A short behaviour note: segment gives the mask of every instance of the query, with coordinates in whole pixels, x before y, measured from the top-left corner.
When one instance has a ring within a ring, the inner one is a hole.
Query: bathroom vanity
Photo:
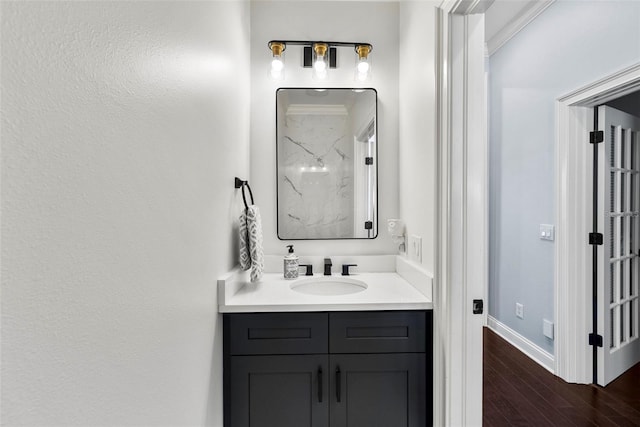
[[[423,427],[432,425],[432,330],[431,279],[399,258],[396,270],[354,274],[349,281],[337,274],[324,279],[322,275],[292,281],[282,279],[279,273],[266,274],[261,283],[254,284],[245,282],[234,273],[219,282],[219,311],[223,313],[224,343],[224,409],[225,427]],[[323,285],[323,281],[338,283],[366,283],[366,289],[350,291],[346,294],[309,294],[304,284]],[[415,286],[407,278],[423,284],[428,282],[427,286]],[[358,265],[367,265],[361,258]]]
[[[432,423],[432,311],[369,311],[362,312],[255,313],[224,314],[225,426],[230,427],[352,427],[363,426],[424,427]]]

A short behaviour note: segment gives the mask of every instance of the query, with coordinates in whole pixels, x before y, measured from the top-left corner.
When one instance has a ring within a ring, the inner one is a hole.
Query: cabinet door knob
[[[341,402],[341,371],[339,365],[336,369],[336,396],[337,402]]]
[[[317,372],[318,390],[318,402],[322,403],[323,388],[322,383],[322,367],[319,367]]]

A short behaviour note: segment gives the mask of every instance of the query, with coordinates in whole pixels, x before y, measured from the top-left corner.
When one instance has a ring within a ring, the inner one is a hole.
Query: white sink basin
[[[290,287],[293,291],[313,295],[325,295],[330,296],[351,294],[361,292],[367,289],[367,284],[359,280],[343,277],[322,277],[299,279],[292,283]]]

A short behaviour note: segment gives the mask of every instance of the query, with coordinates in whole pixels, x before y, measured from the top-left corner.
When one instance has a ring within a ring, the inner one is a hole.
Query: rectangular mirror
[[[374,239],[378,233],[377,206],[377,92],[373,89],[354,89],[280,88],[276,94],[276,113],[278,237],[283,240],[312,239]]]

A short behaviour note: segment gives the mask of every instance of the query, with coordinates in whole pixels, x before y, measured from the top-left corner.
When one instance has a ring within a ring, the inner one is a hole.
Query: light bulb
[[[328,74],[325,68],[322,70],[315,70],[314,74],[313,76],[318,79],[321,80],[322,80],[326,79]]]
[[[326,72],[326,62],[324,59],[324,57],[318,57],[314,63],[314,68],[317,73]]]
[[[281,58],[279,57],[274,57],[273,61],[272,59],[271,67],[273,71],[282,71],[283,67],[284,69],[284,64]]]
[[[361,59],[357,65],[358,73],[365,74],[367,74],[370,68],[370,65],[366,59]]]
[[[270,73],[271,78],[275,80],[278,80],[282,78],[282,70],[279,71],[277,70],[272,69]]]

